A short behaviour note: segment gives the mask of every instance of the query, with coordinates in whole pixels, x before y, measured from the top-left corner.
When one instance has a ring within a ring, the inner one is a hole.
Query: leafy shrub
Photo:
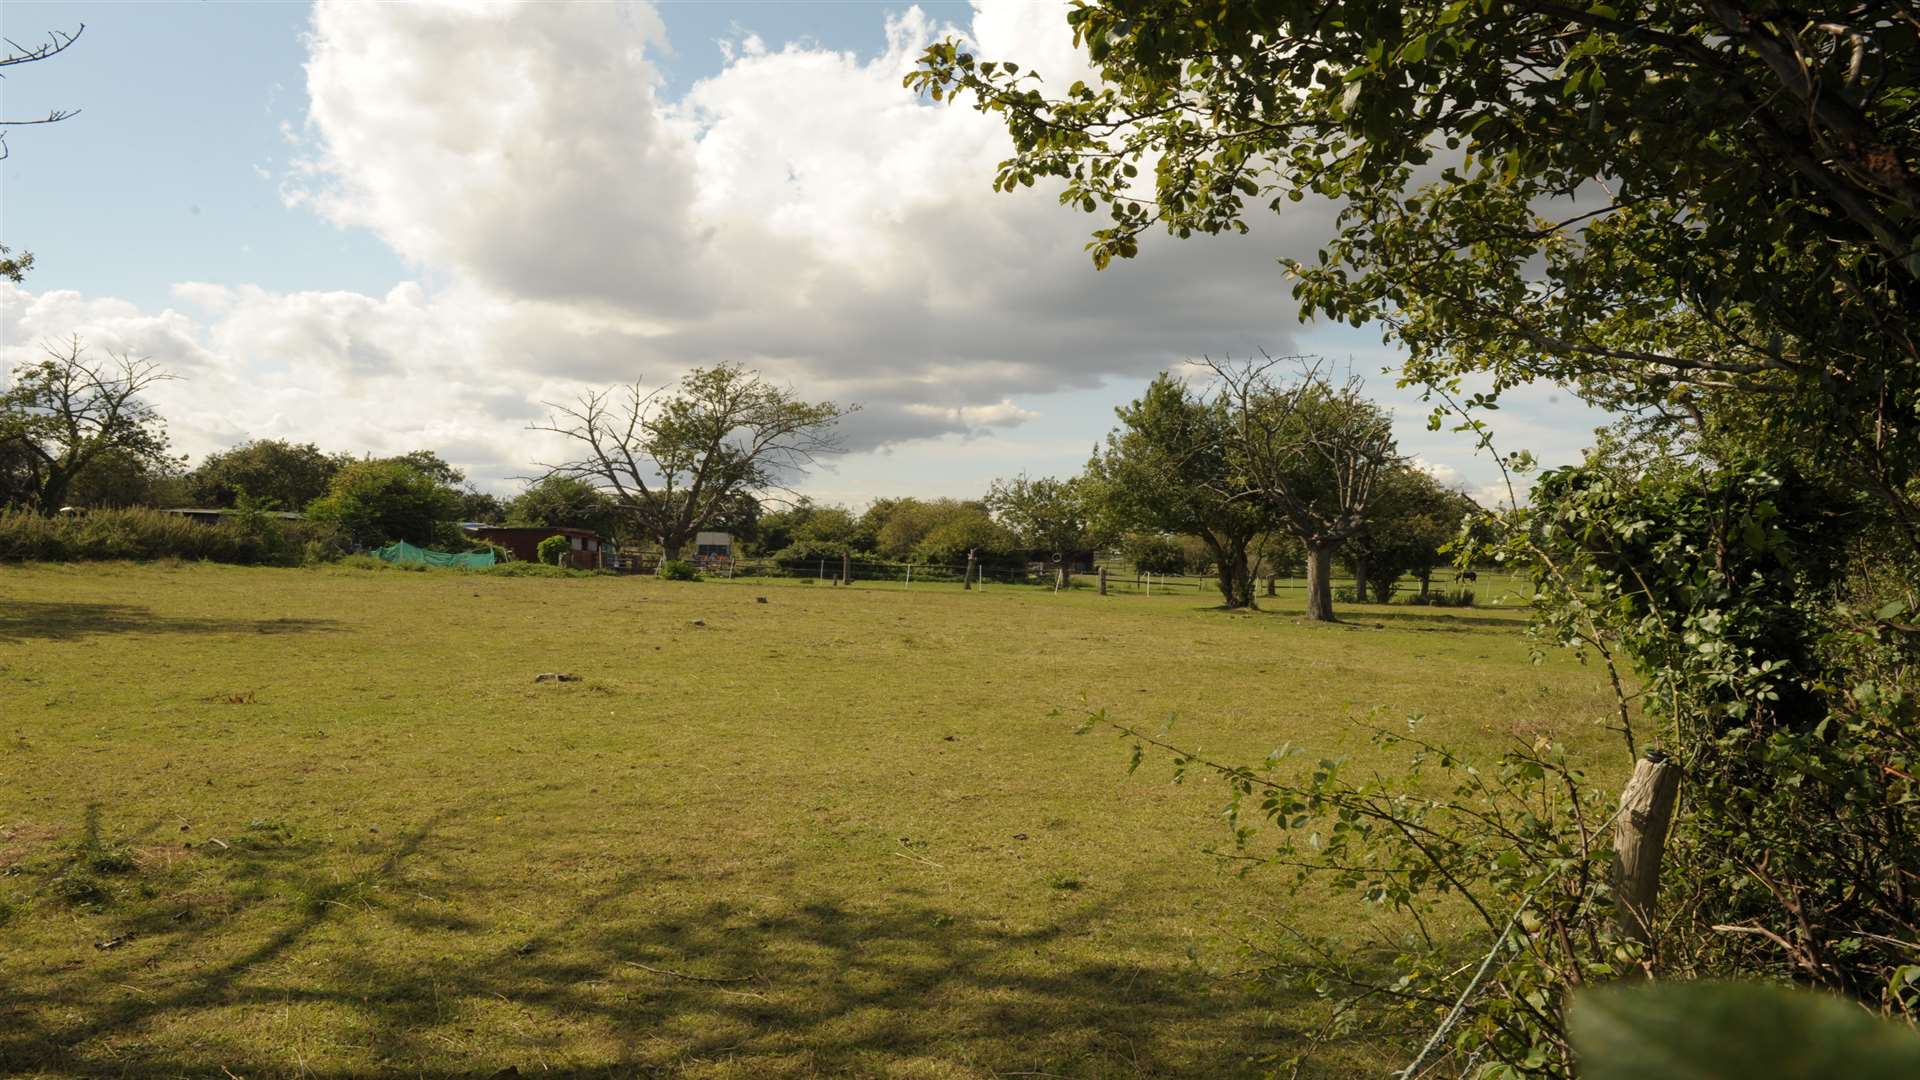
[[[565,535],[555,535],[541,539],[536,548],[536,556],[539,562],[551,566],[560,566],[570,548],[570,542]]]
[[[1176,538],[1160,533],[1134,533],[1127,536],[1121,546],[1122,553],[1139,572],[1159,575],[1184,573],[1188,568],[1187,553]]]
[[[330,528],[311,522],[282,523],[256,507],[252,512],[209,525],[179,515],[148,509],[107,509],[79,515],[43,516],[24,510],[0,510],[0,560],[73,561],[178,559],[242,564],[291,565],[303,559],[309,547],[331,551],[339,546]]]
[[[773,553],[772,558],[777,561],[827,560],[836,567],[844,555],[852,553],[852,549],[844,542],[801,538]]]
[[[685,560],[666,560],[661,563],[659,570],[659,576],[665,580],[686,581],[700,580],[701,575],[697,566],[692,562]]]
[[[1454,607],[1473,607],[1475,598],[1474,590],[1467,588],[1458,588],[1450,590],[1433,590],[1423,594],[1416,593],[1408,596],[1404,603],[1415,606]]]
[[[516,578],[557,578],[586,577],[609,572],[577,570],[543,563],[521,562],[508,562],[489,567],[472,570],[467,572],[492,576]]]

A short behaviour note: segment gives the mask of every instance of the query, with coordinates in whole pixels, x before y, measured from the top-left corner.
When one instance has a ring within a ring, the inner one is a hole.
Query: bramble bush
[[[536,557],[540,563],[551,566],[559,566],[565,558],[570,546],[568,538],[562,535],[554,535],[543,539],[536,545]]]
[[[1510,512],[1464,551],[1532,572],[1536,649],[1573,648],[1605,665],[1617,692],[1616,728],[1629,760],[1653,750],[1682,769],[1681,798],[1668,841],[1661,902],[1645,943],[1618,932],[1609,874],[1614,793],[1596,782],[1554,741],[1541,739],[1479,764],[1420,736],[1417,716],[1401,729],[1372,725],[1374,741],[1406,751],[1409,765],[1400,775],[1353,777],[1336,758],[1299,770],[1289,746],[1255,766],[1216,761],[1096,711],[1082,728],[1109,727],[1132,740],[1134,769],[1151,748],[1170,755],[1175,781],[1206,773],[1228,786],[1229,841],[1215,853],[1241,867],[1285,871],[1293,888],[1343,888],[1391,918],[1380,948],[1289,932],[1289,944],[1261,956],[1259,978],[1322,996],[1330,1017],[1312,1043],[1369,1036],[1414,1046],[1442,1027],[1436,1051],[1457,1074],[1572,1076],[1574,1052],[1565,1012],[1573,989],[1637,970],[1664,979],[1737,978],[1799,983],[1840,993],[1871,1009],[1913,1022],[1920,1002],[1920,797],[1913,774],[1920,747],[1920,570],[1868,507],[1843,502],[1784,467],[1740,460],[1619,475],[1601,467],[1549,471],[1534,489],[1532,508]],[[1431,931],[1437,914],[1465,906],[1478,930],[1465,940]]]
[[[317,522],[279,521],[256,506],[216,524],[203,524],[179,515],[143,508],[98,510],[78,515],[44,516],[22,509],[0,509],[0,561],[77,561],[177,559],[255,565],[291,565],[334,558],[345,549],[334,530]]]
[[[693,562],[686,560],[665,560],[660,564],[658,575],[661,579],[677,581],[692,581],[699,580],[701,576],[699,569]]]

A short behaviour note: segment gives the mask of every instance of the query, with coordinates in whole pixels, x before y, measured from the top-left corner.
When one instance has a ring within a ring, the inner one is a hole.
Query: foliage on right
[[[1412,776],[1348,779],[1332,760],[1299,777],[1278,758],[1255,768],[1201,759],[1162,737],[1119,727],[1175,753],[1179,774],[1210,767],[1279,832],[1279,845],[1253,856],[1255,830],[1236,817],[1237,855],[1291,866],[1422,920],[1444,896],[1468,900],[1493,947],[1484,967],[1420,929],[1385,956],[1307,949],[1271,967],[1337,999],[1336,1018],[1396,1016],[1401,1037],[1424,1039],[1439,1018],[1454,1066],[1564,1076],[1574,1060],[1564,1013],[1569,988],[1636,968],[1662,974],[1792,978],[1907,1018],[1920,1012],[1920,795],[1914,790],[1920,651],[1920,4],[1790,7],[1769,3],[1229,3],[1222,0],[1096,0],[1066,14],[1096,77],[1067,87],[954,39],[931,45],[907,83],[938,100],[966,99],[1005,120],[1015,148],[993,181],[1008,192],[1054,180],[1066,207],[1107,216],[1088,244],[1096,265],[1139,254],[1141,233],[1247,232],[1247,215],[1312,200],[1334,208],[1335,230],[1316,258],[1284,259],[1302,315],[1377,326],[1408,355],[1403,375],[1491,449],[1486,415],[1511,387],[1548,379],[1623,417],[1582,466],[1541,476],[1527,508],[1472,531],[1473,545],[1533,572],[1542,642],[1579,646],[1614,674],[1624,746],[1635,754],[1656,743],[1686,770],[1658,930],[1646,948],[1610,929],[1603,821],[1611,797],[1549,742],[1518,747],[1498,766],[1475,767],[1403,730],[1379,733],[1410,747]],[[1433,771],[1458,778],[1450,796],[1433,798]]]

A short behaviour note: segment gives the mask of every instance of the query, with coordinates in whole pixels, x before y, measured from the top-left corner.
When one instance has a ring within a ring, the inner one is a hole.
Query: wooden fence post
[[[963,588],[970,591],[973,587],[973,580],[975,575],[976,559],[976,553],[975,549],[970,549],[967,555],[966,569],[963,579]]]
[[[1664,846],[1677,798],[1682,771],[1659,751],[1651,750],[1637,765],[1622,793],[1614,831],[1614,861],[1611,875],[1616,904],[1616,927],[1622,937],[1645,943],[1650,941],[1660,878]]]
[[[851,582],[850,572],[851,560],[849,552],[843,552],[842,577],[842,584],[850,586]]]
[[[1276,578],[1270,575],[1266,580],[1266,588],[1265,595],[1268,597],[1276,597]]]
[[[1107,567],[1103,565],[1098,569],[1098,591],[1099,595],[1104,596],[1108,594],[1108,571]]]

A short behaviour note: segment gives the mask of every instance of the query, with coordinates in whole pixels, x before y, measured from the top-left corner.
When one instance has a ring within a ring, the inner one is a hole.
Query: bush
[[[847,544],[838,541],[803,539],[790,544],[773,553],[770,557],[779,562],[817,560],[825,559],[837,567],[842,557],[853,553]]]
[[[1473,607],[1475,598],[1474,590],[1467,588],[1458,588],[1451,590],[1433,590],[1423,594],[1416,593],[1408,596],[1404,603],[1415,606],[1456,607]]]
[[[541,539],[536,548],[536,556],[539,562],[551,566],[560,566],[565,558],[570,546],[568,538],[562,535],[556,535]]]
[[[318,555],[342,549],[335,533],[325,525],[309,522],[282,522],[257,508],[210,526],[179,515],[148,509],[97,510],[83,515],[43,516],[24,510],[0,510],[0,560],[57,561],[152,560],[169,558],[242,564],[293,565],[307,558],[309,550]]]
[[[576,570],[544,563],[524,562],[508,562],[489,567],[464,572],[511,578],[561,578],[584,577],[611,573],[603,570]]]
[[[690,581],[699,580],[701,576],[699,569],[694,563],[686,560],[665,560],[660,564],[659,575],[662,579],[680,581]]]

